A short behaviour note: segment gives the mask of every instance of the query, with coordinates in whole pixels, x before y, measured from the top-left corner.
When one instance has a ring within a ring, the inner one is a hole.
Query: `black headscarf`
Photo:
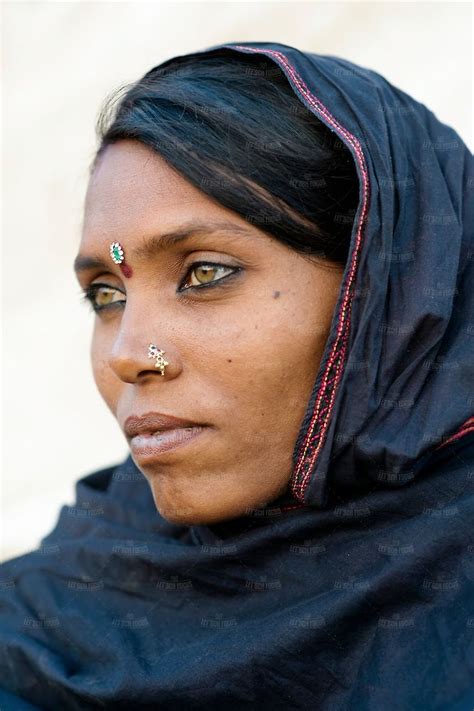
[[[294,453],[294,468],[287,493],[266,507],[212,526],[181,526],[169,523],[157,512],[149,485],[129,455],[122,464],[92,473],[77,481],[75,506],[63,506],[56,526],[36,550],[3,563],[1,572],[0,673],[2,709],[270,709],[463,711],[474,707],[474,632],[472,542],[474,464],[473,367],[474,303],[474,159],[459,135],[429,110],[375,72],[334,56],[324,56],[269,42],[239,42],[207,48],[201,52],[263,54],[282,68],[299,100],[349,148],[356,163],[361,188],[349,254],[326,347]]]

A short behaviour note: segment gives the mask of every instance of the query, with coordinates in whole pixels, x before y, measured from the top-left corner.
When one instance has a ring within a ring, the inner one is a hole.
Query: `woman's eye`
[[[109,307],[125,303],[124,294],[117,289],[103,284],[92,284],[85,289],[83,295],[84,300],[90,302],[93,310],[97,312]]]
[[[237,267],[230,267],[222,264],[203,262],[193,264],[187,275],[186,280],[181,284],[180,289],[182,291],[194,287],[203,287],[215,283],[232,274],[239,270]]]
[[[210,287],[237,272],[242,268],[238,267],[232,267],[221,264],[204,262],[193,263],[187,274],[185,280],[179,287],[179,291],[185,291],[189,289],[196,288]],[[106,309],[122,307],[126,302],[123,292],[118,289],[104,284],[96,283],[90,285],[83,290],[83,299],[89,302],[95,313]]]

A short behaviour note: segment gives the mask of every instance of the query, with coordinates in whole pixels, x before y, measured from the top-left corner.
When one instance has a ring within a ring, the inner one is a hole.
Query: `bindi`
[[[121,270],[125,277],[129,278],[132,276],[133,272],[130,266],[125,262],[124,251],[122,247],[119,242],[112,242],[110,246],[110,254],[114,263],[118,264]]]

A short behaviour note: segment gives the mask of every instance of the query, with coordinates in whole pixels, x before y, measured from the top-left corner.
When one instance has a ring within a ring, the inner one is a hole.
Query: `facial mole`
[[[231,363],[232,361],[232,359],[228,359],[228,362]]]
[[[279,291],[274,291],[273,294],[273,298],[278,298],[280,296],[281,292]]]

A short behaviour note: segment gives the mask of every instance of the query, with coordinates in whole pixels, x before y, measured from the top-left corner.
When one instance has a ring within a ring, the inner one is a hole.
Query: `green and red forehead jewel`
[[[114,263],[118,264],[121,270],[125,277],[131,277],[133,272],[131,268],[125,261],[124,250],[119,242],[112,242],[110,246],[110,254]]]

